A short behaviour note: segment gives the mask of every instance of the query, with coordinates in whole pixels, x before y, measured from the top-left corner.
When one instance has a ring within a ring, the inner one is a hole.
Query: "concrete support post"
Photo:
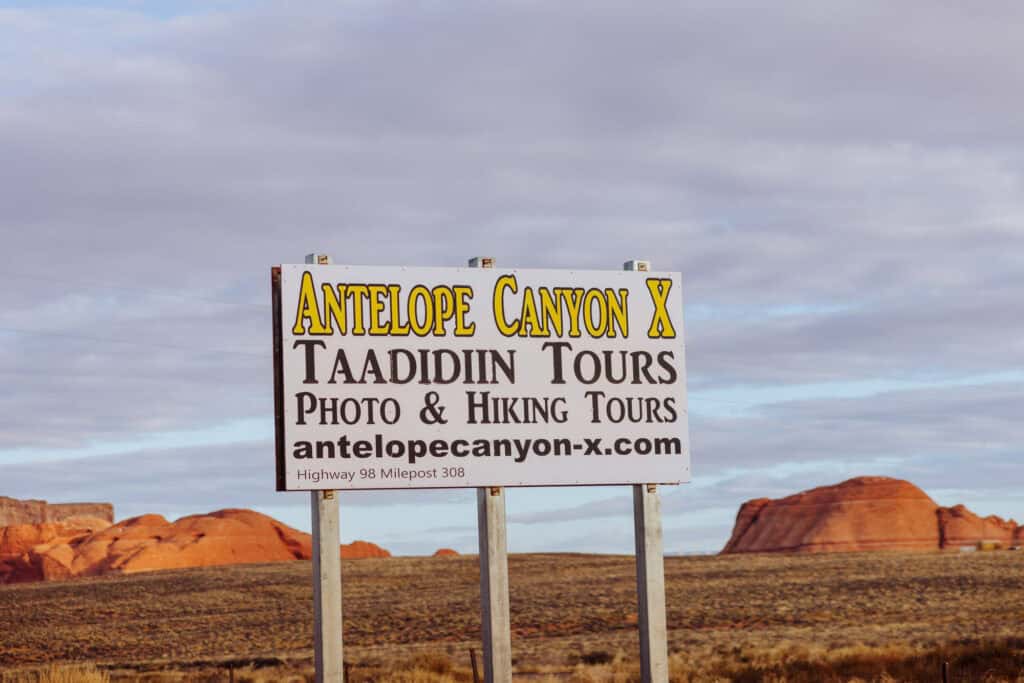
[[[500,487],[482,487],[477,490],[478,525],[484,676],[486,683],[510,683],[512,679],[510,615],[507,548],[505,491]],[[488,257],[477,257],[469,260],[469,267],[492,268],[495,260]]]
[[[668,683],[667,626],[665,592],[663,538],[659,495],[655,484],[633,485],[634,518],[638,597],[638,615],[640,638],[641,679],[646,683]],[[650,271],[649,261],[632,260],[623,264],[624,271]]]
[[[340,550],[340,526],[339,503],[336,490],[310,491],[313,544],[312,555],[315,622],[314,629],[315,679],[317,683],[344,683],[342,625],[342,592]],[[305,263],[324,265],[332,263],[330,257],[324,254],[308,254]]]
[[[668,679],[667,631],[662,529],[659,498],[655,484],[633,485],[634,518],[638,595],[638,617],[640,632],[641,677],[644,682],[666,683]]]

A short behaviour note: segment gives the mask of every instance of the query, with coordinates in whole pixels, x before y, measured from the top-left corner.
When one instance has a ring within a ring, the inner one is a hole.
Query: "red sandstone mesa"
[[[436,551],[433,555],[433,557],[458,557],[460,554],[456,551],[452,549],[448,548],[441,548]]]
[[[778,552],[834,552],[880,550],[923,550],[952,549],[974,545],[981,541],[995,541],[1005,546],[1013,545],[1024,533],[1013,520],[1005,521],[998,517],[979,518],[961,505],[950,508],[941,508],[919,488],[906,481],[884,477],[859,477],[834,485],[817,488],[777,500],[762,498],[745,502],[739,510],[732,535],[722,553]]]
[[[102,520],[92,526],[74,525],[39,525],[35,527],[9,527],[0,531],[0,583],[61,579],[115,573],[131,573],[165,569],[247,563],[258,563],[310,559],[312,552],[311,536],[251,510],[227,509],[208,514],[185,517],[172,523],[159,515],[144,515],[109,525]],[[391,556],[386,550],[364,540],[340,547],[341,557],[347,559]]]
[[[50,522],[58,522],[74,517],[88,517],[102,519],[113,523],[113,506],[108,503],[72,503],[50,504],[42,500],[20,500],[0,495],[0,527],[28,524],[40,524]]]
[[[957,505],[950,508],[939,508],[938,515],[943,547],[958,547],[983,541],[993,541],[1008,547],[1018,542],[1024,532],[1024,527],[1019,527],[1013,519],[1005,521],[999,517],[993,516],[982,518],[972,512],[962,505]]]

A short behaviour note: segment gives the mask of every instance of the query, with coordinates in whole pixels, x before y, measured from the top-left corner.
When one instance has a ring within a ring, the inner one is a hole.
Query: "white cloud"
[[[787,3],[760,8],[731,3],[572,6],[524,2],[493,4],[318,3],[234,5],[170,16],[164,7],[0,10],[0,206],[0,267],[6,275],[0,295],[0,448],[90,448],[152,431],[193,430],[270,417],[268,266],[320,249],[351,263],[458,265],[481,253],[515,266],[614,268],[629,257],[650,257],[658,268],[683,270],[688,305],[704,313],[687,321],[688,363],[694,386],[721,391],[813,383],[966,378],[1024,368],[1024,155],[1017,112],[1024,107],[1024,71],[1016,34],[1024,13],[1019,3],[991,2],[982,10],[922,3]],[[1020,387],[1001,386],[789,404],[738,417],[695,416],[692,429],[697,475],[757,463],[842,463],[935,456],[959,470],[1002,471],[1023,436],[1010,407],[1021,404]],[[27,470],[4,469],[3,487],[51,498],[73,489]],[[214,508],[230,480],[224,471],[214,477],[194,505]],[[101,490],[126,504],[134,496],[126,485]],[[255,478],[238,504],[262,501]],[[707,505],[737,502],[724,492]],[[1000,486],[977,479],[977,492]]]

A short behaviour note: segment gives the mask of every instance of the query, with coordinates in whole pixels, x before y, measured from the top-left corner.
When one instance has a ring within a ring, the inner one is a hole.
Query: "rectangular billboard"
[[[296,264],[273,268],[277,488],[281,490],[364,489],[672,483],[689,481],[690,471],[681,274],[661,272],[378,267]]]

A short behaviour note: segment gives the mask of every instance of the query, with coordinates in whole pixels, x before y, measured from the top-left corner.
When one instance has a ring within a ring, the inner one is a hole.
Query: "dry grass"
[[[791,681],[932,680],[942,657],[952,657],[963,670],[1013,681],[1024,669],[1017,658],[1024,633],[1024,553],[876,554],[667,558],[666,574],[673,680]],[[293,563],[174,571],[56,583],[0,587],[0,623],[17,625],[0,636],[0,664],[13,668],[57,662],[92,662],[111,670],[111,681],[144,680],[154,683],[224,680],[228,665],[235,668],[236,681],[305,681],[309,674],[312,606],[309,563]],[[469,647],[479,648],[479,587],[475,557],[366,560],[343,563],[346,658],[353,666],[352,680],[469,681]],[[518,676],[532,680],[635,681],[637,648],[634,565],[629,556],[528,555],[511,557],[510,570],[514,656]]]
[[[27,671],[12,675],[0,674],[0,683],[111,683],[110,674],[91,665],[60,665],[52,664],[32,671]]]
[[[915,650],[902,645],[889,648],[855,647],[832,651],[812,647],[796,646],[757,651],[735,651],[732,656],[695,660],[677,653],[670,658],[670,682],[677,683],[735,682],[740,683],[892,683],[939,680],[943,661],[951,663],[952,680],[988,683],[1024,683],[1024,641],[1006,641]],[[0,675],[1,683],[208,683],[230,679],[226,669],[213,667],[202,670],[149,672],[119,671],[111,675],[91,667],[50,665],[39,671]],[[391,682],[396,683],[471,683],[472,669],[455,665],[447,656],[420,655],[406,661],[376,662],[351,672],[349,683]],[[598,650],[589,655],[602,663],[560,667],[521,667],[515,678],[543,683],[632,683],[641,681],[637,661],[621,651],[613,655]],[[247,666],[233,669],[233,680],[242,683],[311,683],[315,678],[310,664],[292,664],[273,666]]]

